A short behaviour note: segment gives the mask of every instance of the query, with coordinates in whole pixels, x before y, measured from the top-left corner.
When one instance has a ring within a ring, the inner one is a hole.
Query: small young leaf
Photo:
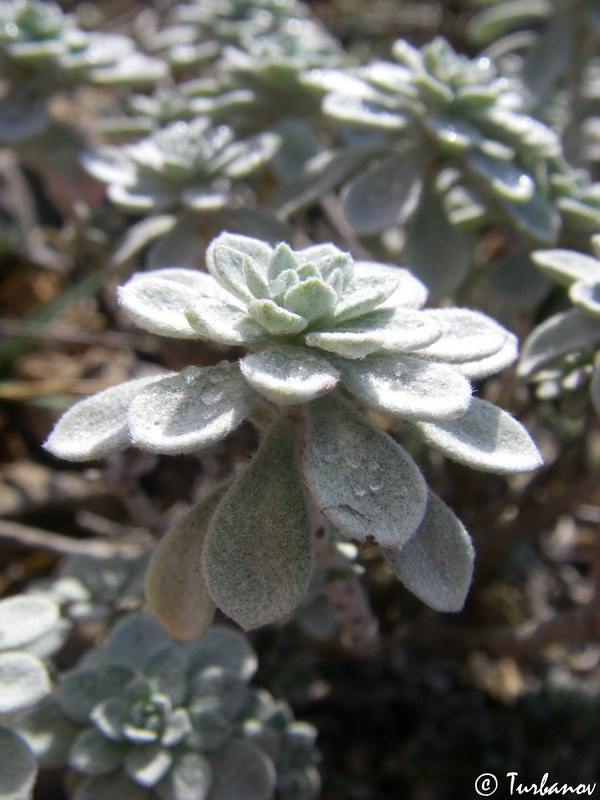
[[[588,348],[596,348],[600,343],[600,320],[590,316],[577,307],[555,315],[544,322],[535,329],[524,343],[518,368],[518,374],[523,377],[527,377],[543,366],[568,353]]]
[[[286,291],[283,298],[283,304],[286,309],[309,320],[315,320],[330,313],[333,309],[337,301],[337,293],[316,276],[293,286]]]
[[[339,378],[339,372],[325,359],[302,346],[281,344],[269,346],[259,352],[248,355],[239,362],[242,373],[250,385],[268,399],[280,405],[303,403],[312,400],[333,389]]]
[[[172,454],[189,453],[208,446],[222,439],[241,424],[254,403],[255,395],[240,373],[236,363],[221,362],[218,366],[204,368],[188,367],[182,373],[166,378],[138,394],[130,406],[128,415],[132,441],[138,446],[153,452]]]
[[[132,401],[147,387],[164,379],[164,376],[151,376],[127,381],[98,393],[76,403],[59,419],[43,447],[57,457],[75,461],[83,461],[100,458],[106,455],[123,450],[131,445],[127,420],[127,412]]]
[[[430,490],[425,517],[415,535],[401,548],[382,548],[382,552],[394,573],[410,591],[436,611],[457,612],[462,609],[472,579],[474,552],[470,537],[460,521],[445,503]]]
[[[233,739],[215,753],[208,756],[213,770],[213,782],[210,794],[211,800],[270,800],[273,796],[275,785],[275,771],[271,760],[256,747],[249,743],[241,740]]]
[[[342,373],[342,380],[350,392],[367,405],[383,414],[403,419],[439,420],[452,418],[465,412],[471,401],[471,386],[468,380],[450,365],[437,363],[412,355],[381,354],[377,353],[357,362],[335,360],[335,364]]]
[[[476,469],[500,474],[532,471],[541,466],[543,462],[537,447],[524,427],[505,411],[484,400],[473,398],[469,409],[459,418],[443,422],[412,422],[417,433],[430,445],[440,450],[449,458]]]
[[[0,800],[27,800],[31,797],[37,773],[37,764],[35,758],[22,738],[6,728],[0,726]]]
[[[293,610],[307,590],[312,574],[312,537],[307,503],[298,467],[297,445],[294,428],[286,418],[276,423],[246,469],[228,491],[214,514],[206,537],[203,560],[204,575],[210,594],[218,607],[247,630],[279,619]]]
[[[304,456],[304,471],[307,482],[323,514],[349,535],[360,541],[373,539],[381,545],[399,547],[411,537],[422,520],[426,505],[426,487],[425,482],[414,461],[392,438],[353,409],[337,395],[331,394],[308,405],[306,409],[307,438]]]
[[[308,324],[308,320],[304,317],[280,307],[280,306],[268,299],[253,299],[249,304],[248,309],[250,314],[256,322],[274,336],[281,335],[298,333],[306,328]]]
[[[199,639],[205,632],[213,619],[215,607],[205,586],[201,568],[201,554],[208,525],[213,512],[224,493],[225,488],[219,488],[195,505],[176,522],[161,540],[154,551],[146,576],[146,590],[150,607],[162,622],[171,636],[178,639],[189,640]]]

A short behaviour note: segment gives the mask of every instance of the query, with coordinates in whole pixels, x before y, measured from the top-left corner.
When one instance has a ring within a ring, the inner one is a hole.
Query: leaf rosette
[[[472,551],[465,531],[442,501],[431,500],[419,469],[405,449],[361,413],[362,406],[406,423],[430,444],[460,462],[497,473],[532,470],[540,464],[539,452],[523,428],[507,413],[472,395],[470,379],[488,376],[511,363],[516,357],[516,338],[486,315],[465,309],[423,309],[426,288],[405,269],[356,260],[329,243],[294,251],[285,242],[273,247],[249,237],[224,232],[207,249],[208,274],[176,268],[137,274],[119,290],[119,302],[131,318],[148,331],[184,339],[210,339],[251,350],[238,361],[184,369],[181,373],[132,380],[76,404],[60,419],[45,446],[56,455],[82,461],[134,445],[156,452],[182,455],[222,439],[262,405],[270,408],[275,419],[254,459],[226,491],[207,497],[164,537],[149,568],[148,587],[152,604],[181,638],[200,635],[216,605],[248,629],[275,620],[292,611],[305,594],[312,576],[313,548],[309,497],[333,524],[359,542],[377,542],[386,553],[399,551],[426,526],[434,553],[445,528],[453,531],[455,580],[447,573],[434,597],[426,591],[427,574],[407,579],[414,591],[436,607],[455,610],[462,605],[472,566]],[[402,577],[405,567],[392,558],[392,568]],[[202,550],[201,566],[191,554]],[[188,605],[193,592],[195,612]]]

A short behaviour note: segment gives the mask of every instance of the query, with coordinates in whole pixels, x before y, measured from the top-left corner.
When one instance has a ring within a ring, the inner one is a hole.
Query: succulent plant
[[[598,369],[600,340],[600,236],[596,235],[592,239],[592,246],[596,257],[570,250],[558,249],[536,251],[532,257],[537,267],[545,274],[556,282],[568,288],[568,296],[574,307],[550,317],[535,328],[525,341],[518,367],[519,376],[535,381],[540,397],[551,398],[590,382],[591,397],[596,411],[600,414],[600,373]]]
[[[61,620],[58,605],[48,600],[37,597],[15,596],[0,600],[0,799],[5,800],[22,800],[30,796],[37,773],[37,763],[27,743],[15,729],[15,721],[23,711],[35,705],[51,691],[50,678],[42,659],[58,649],[64,641],[65,625]]]
[[[18,729],[42,765],[71,767],[71,796],[76,800],[98,800],[117,796],[129,800],[232,800],[243,797],[249,800],[270,800],[277,789],[280,799],[311,800],[319,790],[319,778],[315,767],[314,728],[295,721],[287,704],[277,702],[265,691],[247,686],[257,667],[256,657],[244,636],[226,627],[212,627],[201,642],[185,645],[171,640],[155,617],[137,613],[123,619],[113,626],[103,644],[88,652],[80,664],[60,677],[55,693],[22,717]]]
[[[136,85],[140,87],[150,86],[168,73],[168,66],[161,60],[138,52],[132,39],[123,35],[88,32],[78,28],[72,16],[63,13],[57,3],[38,0],[4,0],[0,4],[0,68],[7,87],[0,100],[0,139],[9,142],[17,142],[39,133],[49,120],[48,100],[54,92],[82,83],[105,85]]]
[[[150,599],[173,635],[183,638],[199,636],[211,620],[215,604],[247,629],[279,619],[297,606],[310,584],[313,560],[311,502],[336,526],[357,541],[378,543],[393,570],[416,594],[437,609],[456,610],[461,607],[471,579],[472,549],[467,533],[448,507],[428,490],[420,470],[405,450],[361,412],[361,406],[398,420],[448,456],[476,468],[499,473],[535,469],[541,460],[526,430],[507,413],[472,394],[470,380],[494,373],[516,358],[516,338],[486,315],[465,309],[422,309],[426,288],[405,269],[353,259],[330,243],[293,251],[285,242],[273,247],[249,237],[224,232],[213,241],[206,252],[209,274],[175,268],[134,275],[119,291],[120,305],[139,326],[156,333],[183,339],[213,339],[225,345],[247,346],[251,352],[239,360],[208,367],[186,367],[181,373],[134,379],[76,404],[58,422],[45,445],[54,455],[75,460],[95,459],[133,444],[156,453],[183,454],[208,446],[229,434],[248,416],[272,421],[256,456],[230,486],[219,489],[199,502],[174,526],[155,551],[148,577]]]
[[[398,63],[379,60],[353,69],[311,71],[304,79],[329,90],[323,102],[323,112],[343,126],[343,131],[363,132],[346,147],[346,175],[342,161],[331,177],[338,182],[355,174],[342,188],[343,211],[358,234],[373,235],[397,224],[412,220],[405,249],[408,266],[439,293],[452,292],[464,279],[470,258],[468,246],[455,229],[500,219],[535,244],[554,244],[561,226],[561,218],[549,195],[548,175],[564,171],[560,138],[545,124],[529,114],[522,85],[499,75],[493,61],[484,55],[473,60],[456,52],[445,39],[438,37],[418,50],[401,39],[394,44],[393,53]],[[457,199],[446,195],[458,185],[467,196],[468,215],[451,213]],[[435,220],[438,236],[430,237],[427,224]],[[297,204],[291,198],[288,207],[293,211]],[[366,149],[366,158],[360,159],[360,149]],[[436,274],[431,266],[442,261]],[[309,163],[308,171],[319,169]],[[354,161],[349,156],[357,150]]]

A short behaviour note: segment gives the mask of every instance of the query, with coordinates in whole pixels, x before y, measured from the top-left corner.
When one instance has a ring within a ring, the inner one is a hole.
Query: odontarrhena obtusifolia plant
[[[120,305],[139,326],[156,333],[181,339],[206,339],[250,349],[241,359],[205,367],[189,366],[179,373],[133,379],[75,404],[58,422],[45,445],[54,455],[73,460],[95,459],[133,445],[158,453],[185,454],[213,444],[234,430],[247,416],[264,422],[264,439],[254,457],[233,481],[204,498],[173,526],[157,547],[148,571],[147,587],[151,605],[173,635],[183,639],[200,636],[211,622],[215,605],[247,630],[272,622],[291,612],[305,595],[313,570],[313,533],[321,514],[356,541],[378,544],[395,574],[410,590],[436,610],[457,611],[462,607],[472,576],[473,550],[468,534],[453,512],[428,488],[419,468],[402,446],[369,418],[370,410],[404,422],[417,435],[449,457],[478,469],[499,473],[529,471],[541,465],[540,453],[521,424],[491,403],[473,396],[469,378],[486,377],[511,363],[517,356],[516,337],[480,312],[455,308],[423,309],[426,288],[404,268],[354,260],[332,244],[318,244],[296,252],[283,242],[274,247],[253,238],[224,232],[209,245],[206,260],[209,273],[175,268],[134,275],[119,291]]]

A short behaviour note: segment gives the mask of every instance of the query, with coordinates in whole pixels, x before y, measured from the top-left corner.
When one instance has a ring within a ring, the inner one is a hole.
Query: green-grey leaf
[[[551,279],[565,286],[569,286],[579,280],[593,281],[600,280],[600,261],[591,256],[570,250],[562,249],[537,250],[531,254],[532,261]]]
[[[213,770],[213,783],[210,794],[211,800],[270,800],[273,796],[275,785],[275,770],[271,761],[263,752],[253,745],[247,742],[233,739],[209,757]]]
[[[264,340],[266,336],[264,328],[260,325],[245,312],[232,304],[218,299],[207,297],[201,297],[191,301],[188,299],[184,309],[186,320],[196,333],[197,337],[212,339],[221,343],[235,346],[251,344]]]
[[[217,713],[189,708],[189,715],[192,725],[192,733],[187,736],[186,743],[192,748],[206,752],[214,750],[220,747],[232,735],[232,725],[226,718]]]
[[[307,483],[323,514],[346,533],[359,541],[374,540],[383,546],[400,546],[412,536],[423,518],[426,505],[426,484],[416,464],[397,442],[335,395],[331,394],[308,405],[306,410],[307,438],[304,456],[304,471]]]
[[[83,724],[87,723],[95,706],[106,699],[112,697],[118,697],[124,690],[126,686],[134,677],[135,673],[132,668],[119,664],[111,664],[98,668],[81,667],[67,673],[63,676],[59,685],[58,700],[63,711],[71,720]]]
[[[60,613],[58,605],[54,602],[48,599],[31,595],[17,595],[0,600],[0,651],[26,648],[28,644],[32,643],[54,628],[58,624]]]
[[[208,525],[213,512],[225,491],[224,487],[218,489],[196,504],[179,519],[163,537],[154,551],[146,576],[146,591],[150,607],[163,623],[171,636],[178,639],[191,640],[199,638],[205,633],[213,618],[215,607],[207,591],[201,569],[201,554]]]
[[[537,447],[524,427],[508,413],[485,400],[473,398],[470,406],[466,413],[457,419],[441,422],[416,422],[412,423],[416,431],[428,444],[444,453],[449,458],[476,469],[500,474],[532,471],[541,466],[543,462]]]
[[[162,780],[153,788],[161,800],[206,800],[212,783],[212,768],[206,757],[199,753],[187,751],[175,756],[172,768]]]
[[[0,656],[0,714],[7,714],[33,705],[50,692],[50,681],[46,670],[42,662],[28,653],[20,652],[2,652]]]
[[[569,287],[569,297],[572,302],[581,308],[586,312],[600,318],[600,280],[593,281],[584,279],[576,282]]]
[[[281,344],[269,346],[259,352],[248,355],[239,362],[242,373],[251,386],[268,399],[280,405],[303,403],[312,400],[333,389],[339,378],[339,372],[324,358],[301,346]]]
[[[438,296],[452,295],[465,279],[470,263],[470,252],[467,239],[449,222],[437,193],[426,185],[422,193],[419,205],[409,230],[406,245],[407,264],[416,277],[420,279]]]
[[[535,184],[531,176],[521,170],[511,161],[496,158],[480,150],[473,150],[465,155],[467,164],[476,175],[483,180],[493,193],[503,199],[518,203],[524,203],[532,198],[536,189]]]
[[[165,235],[174,227],[177,221],[177,217],[173,215],[160,215],[142,219],[129,227],[112,256],[112,263],[116,266],[121,266],[156,239]]]
[[[342,198],[344,213],[349,222],[359,234],[377,233],[396,224],[400,224],[408,218],[416,206],[421,189],[424,158],[423,154],[412,148],[401,155],[394,155],[382,160],[346,185],[342,193]]]
[[[119,767],[128,746],[121,742],[116,742],[108,739],[95,728],[87,728],[76,737],[70,749],[68,762],[71,767],[87,775],[103,775],[111,772]]]
[[[100,458],[112,453],[123,450],[131,445],[127,420],[127,412],[132,400],[148,386],[165,378],[155,375],[128,381],[100,392],[76,403],[59,419],[44,445],[45,449],[58,457],[73,461],[83,461]]]
[[[122,617],[112,626],[106,639],[104,645],[108,659],[111,663],[107,665],[106,669],[119,664],[138,670],[151,659],[152,655],[161,651],[170,641],[169,636],[162,625],[151,613],[137,613]]]
[[[308,320],[302,316],[282,308],[272,301],[268,299],[253,299],[249,304],[248,309],[249,313],[256,322],[270,333],[274,335],[281,335],[298,333],[306,328],[308,324]]]
[[[171,766],[173,758],[169,751],[160,745],[154,743],[135,747],[125,756],[123,764],[125,771],[134,782],[142,786],[151,787],[164,777]]]
[[[478,359],[464,361],[453,365],[459,373],[472,380],[478,380],[495,374],[506,368],[515,362],[518,356],[518,339],[514,334],[508,333],[503,347],[493,355]]]
[[[298,448],[294,426],[285,418],[275,424],[249,465],[228,491],[215,512],[205,541],[203,568],[208,589],[218,607],[247,630],[277,620],[293,610],[307,590],[312,574],[312,540],[308,506],[298,467]]]
[[[462,609],[472,579],[474,552],[469,535],[460,521],[447,505],[433,492],[429,491],[427,510],[421,525],[413,537],[401,548],[383,548],[382,552],[394,573],[410,591],[436,611],[457,612]]]
[[[14,726],[16,732],[25,739],[41,767],[62,767],[67,763],[69,749],[75,737],[81,730],[80,726],[75,724],[65,717],[60,708],[56,698],[52,695],[47,695],[37,704],[20,715],[18,721]]]
[[[256,396],[242,376],[236,363],[222,362],[214,367],[187,367],[180,374],[164,379],[138,394],[129,407],[129,423],[132,440],[135,445],[154,452],[169,454],[189,453],[210,445],[222,439],[240,425],[252,407]]]
[[[37,773],[37,766],[35,758],[24,740],[7,728],[0,727],[0,800],[27,800],[31,797]]]
[[[217,665],[205,668],[191,680],[188,701],[188,705],[192,711],[208,712],[219,715],[232,722],[239,713],[244,704],[247,694],[247,682],[241,677],[228,671],[222,667]]]
[[[148,252],[146,262],[148,268],[154,271],[165,268],[189,269],[196,273],[202,241],[199,230],[197,215],[183,213],[176,218],[176,224],[167,231],[151,245]],[[197,271],[202,278],[210,278],[205,273]],[[203,279],[197,279],[199,283]],[[207,280],[208,284],[213,283]]]
[[[283,299],[283,304],[286,309],[307,319],[312,321],[330,313],[333,309],[337,301],[337,292],[317,277],[312,277],[289,288],[285,293]]]
[[[335,364],[342,373],[342,380],[350,392],[367,405],[383,414],[403,419],[440,420],[452,418],[465,412],[471,400],[471,386],[468,380],[450,365],[436,363],[411,355],[381,354],[377,353],[357,362],[336,360]]]
[[[516,229],[535,242],[544,245],[551,245],[557,240],[561,227],[561,220],[559,212],[549,201],[542,197],[537,191],[530,199],[524,202],[512,202],[497,195],[495,199],[501,209],[508,217]]]
[[[546,365],[558,358],[571,352],[589,348],[596,348],[600,343],[600,321],[584,312],[578,307],[555,315],[538,326],[530,335],[524,344],[518,368],[518,374],[523,377],[531,375],[541,367]]]

